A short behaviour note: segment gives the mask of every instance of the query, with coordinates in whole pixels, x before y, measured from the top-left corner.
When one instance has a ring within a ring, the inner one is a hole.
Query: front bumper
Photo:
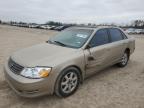
[[[54,79],[52,77],[53,75],[43,79],[31,79],[23,77],[12,72],[11,71],[8,67],[7,63],[6,63],[4,68],[5,78],[8,83],[13,90],[19,95],[23,97],[27,97],[31,98],[33,97],[37,97],[48,94],[53,94],[54,90]]]

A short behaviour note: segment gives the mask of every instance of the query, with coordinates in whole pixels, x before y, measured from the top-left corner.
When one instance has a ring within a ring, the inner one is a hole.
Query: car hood
[[[64,61],[65,57],[68,57],[74,53],[75,53],[76,49],[69,48],[56,45],[47,43],[43,43],[43,44],[36,45],[28,48],[23,49],[14,53],[13,54],[11,57],[15,62],[21,65],[26,67],[43,66],[51,66],[51,67],[55,65],[59,62],[62,61],[60,62]]]

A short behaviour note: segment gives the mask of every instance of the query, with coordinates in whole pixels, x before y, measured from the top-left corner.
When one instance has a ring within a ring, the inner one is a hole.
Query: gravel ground
[[[55,96],[47,96],[31,99],[23,98],[16,95],[9,87],[5,81],[3,71],[3,66],[5,61],[9,55],[13,52],[22,48],[23,48],[36,44],[44,42],[48,39],[48,37],[53,35],[57,33],[58,32],[42,30],[34,29],[19,28],[15,27],[5,26],[0,25],[0,81],[0,108],[81,108],[79,107],[86,108],[144,108],[144,52],[144,40],[143,35],[139,36],[136,39],[136,48],[135,52],[131,57],[128,66],[124,68],[119,68],[115,66],[110,67],[85,80],[78,90],[75,94],[67,98],[59,98]]]

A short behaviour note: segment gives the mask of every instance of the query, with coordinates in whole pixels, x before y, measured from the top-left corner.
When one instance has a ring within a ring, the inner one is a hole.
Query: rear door
[[[123,36],[121,31],[119,29],[115,28],[110,28],[108,29],[109,33],[111,42],[110,45],[111,46],[109,50],[110,50],[111,56],[110,55],[109,60],[113,63],[118,62],[116,61],[120,60],[123,55],[125,48],[124,50],[125,45],[124,41],[125,37]]]
[[[107,29],[102,29],[98,30],[89,43],[90,48],[84,50],[85,57],[86,63],[86,74],[87,76],[90,75],[103,68],[109,61],[107,61],[110,55],[109,50],[107,50],[109,47],[110,40],[109,38]]]

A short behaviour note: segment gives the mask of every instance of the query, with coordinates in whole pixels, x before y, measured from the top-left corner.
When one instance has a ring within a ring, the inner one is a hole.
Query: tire
[[[79,86],[80,82],[80,73],[78,69],[73,67],[70,67],[66,69],[59,74],[61,75],[59,75],[55,85],[55,94],[59,97],[67,97],[75,93]]]
[[[123,56],[121,60],[117,65],[120,67],[125,67],[127,64],[129,60],[129,55],[127,51],[125,51],[125,54],[124,52]]]

